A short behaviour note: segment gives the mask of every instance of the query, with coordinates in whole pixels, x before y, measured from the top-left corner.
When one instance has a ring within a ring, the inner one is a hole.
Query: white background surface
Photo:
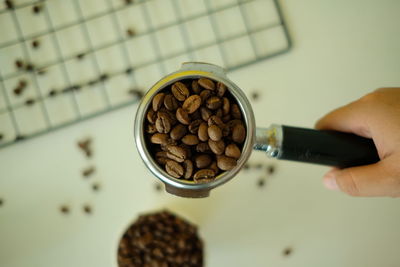
[[[336,192],[328,192],[321,186],[320,177],[329,168],[290,162],[274,162],[278,170],[261,190],[256,183],[261,174],[257,172],[243,172],[228,184],[214,191],[209,199],[187,200],[156,192],[154,188],[155,180],[142,164],[133,142],[132,128],[136,105],[126,108],[32,140],[0,150],[0,196],[5,202],[0,209],[0,267],[45,266],[116,266],[115,254],[119,236],[138,213],[165,207],[197,223],[205,243],[207,266],[400,266],[400,205],[397,199],[372,199],[352,198]],[[261,99],[253,104],[258,125],[267,126],[272,123],[312,127],[317,119],[331,109],[355,99],[378,87],[400,85],[400,1],[357,0],[349,1],[286,0],[281,2],[295,45],[287,54],[229,73],[229,77],[248,93],[256,90],[261,92]],[[76,146],[76,140],[87,135],[94,138],[94,159],[86,160]],[[79,176],[82,169],[92,164],[97,167],[96,175],[85,181]],[[250,163],[271,162],[261,154],[253,153]],[[62,203],[71,206],[71,213],[64,217],[57,209]],[[82,212],[82,205],[87,203],[93,205],[94,213],[89,216]],[[89,188],[93,181],[101,182],[102,190],[95,194]],[[294,249],[289,257],[282,257],[282,250],[289,246]]]

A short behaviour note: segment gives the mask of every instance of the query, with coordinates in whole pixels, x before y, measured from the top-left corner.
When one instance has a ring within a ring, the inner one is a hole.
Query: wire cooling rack
[[[165,74],[177,70],[183,61],[205,61],[224,66],[228,71],[289,51],[291,43],[277,0],[123,0],[3,0],[3,6],[0,10],[0,148],[8,145],[137,102],[145,90]]]

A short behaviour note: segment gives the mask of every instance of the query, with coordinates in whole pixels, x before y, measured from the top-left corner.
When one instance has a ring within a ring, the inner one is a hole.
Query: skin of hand
[[[323,182],[327,188],[333,190],[338,190],[353,196],[362,196],[366,197],[377,196],[400,197],[400,88],[382,88],[364,96],[358,100],[335,110],[326,115],[316,123],[316,128],[326,130],[334,130],[351,133],[368,138],[372,138],[374,142],[381,160],[374,164],[363,166],[341,169],[333,169],[324,175]]]

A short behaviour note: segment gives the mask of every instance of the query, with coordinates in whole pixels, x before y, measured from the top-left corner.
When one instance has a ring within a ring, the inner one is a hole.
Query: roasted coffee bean
[[[129,75],[133,73],[134,69],[131,67],[127,67],[129,68],[126,68],[124,72],[125,72],[126,75]]]
[[[195,164],[197,168],[201,169],[205,168],[210,165],[212,160],[210,156],[206,154],[200,154],[195,157]]]
[[[169,138],[169,136],[167,134],[163,133],[156,133],[152,135],[150,139],[150,142],[154,144],[166,144]]]
[[[221,117],[221,121],[223,116],[223,112],[222,108],[220,108],[215,112],[215,116],[219,117],[220,119]]]
[[[163,112],[158,112],[158,117],[156,121],[155,126],[158,132],[161,133],[169,133],[171,129],[171,122],[168,114]]]
[[[245,139],[246,135],[246,131],[242,123],[235,125],[232,131],[232,140],[235,142],[239,143],[243,143]]]
[[[4,2],[7,8],[10,9],[14,9],[15,5],[14,7],[14,2],[11,0],[5,0]]]
[[[25,70],[31,72],[35,69],[35,66],[31,63],[27,63],[25,66]]]
[[[179,146],[173,145],[168,145],[167,148],[167,157],[177,162],[183,162],[187,157],[187,151],[183,148]]]
[[[20,81],[19,79],[18,86],[21,88],[25,88],[27,85],[27,81],[23,79],[21,79]]]
[[[265,179],[264,178],[260,178],[257,183],[258,187],[263,187],[265,184]]]
[[[126,33],[128,37],[132,37],[136,34],[134,29],[130,28],[129,27],[126,31]]]
[[[83,207],[83,211],[88,214],[91,214],[92,212],[92,207],[88,205],[84,205]]]
[[[58,94],[58,91],[54,89],[53,89],[49,91],[48,95],[51,97],[53,97]]]
[[[237,163],[236,159],[225,156],[221,156],[217,157],[217,164],[218,168],[225,171],[232,170],[237,164]]]
[[[188,145],[192,146],[193,145],[197,145],[199,142],[199,140],[197,136],[192,134],[189,134],[185,136],[182,139],[182,143]]]
[[[183,162],[184,172],[184,178],[186,179],[190,179],[192,177],[194,168],[193,165],[192,161],[188,160],[186,160]]]
[[[82,60],[85,56],[85,53],[80,53],[76,55],[76,57],[78,60]]]
[[[24,63],[21,59],[17,59],[16,61],[15,59],[15,66],[19,69],[25,68],[24,67]]]
[[[273,174],[275,171],[275,166],[273,165],[269,165],[267,168],[267,173],[269,174]]]
[[[210,149],[214,154],[218,155],[222,155],[224,153],[225,149],[225,144],[223,140],[215,141],[214,141],[210,139],[208,140],[208,144],[210,148]]]
[[[239,106],[236,104],[232,104],[231,107],[231,114],[233,117],[233,118],[237,119],[241,119],[241,112]]]
[[[205,121],[209,121],[208,120],[212,115],[212,111],[205,107],[201,107],[200,110],[201,114],[201,118]]]
[[[194,121],[192,120],[197,120],[201,119],[201,116],[200,109],[197,109],[195,112],[190,115],[191,120]]]
[[[172,93],[178,101],[184,101],[188,96],[189,98],[189,91],[187,87],[181,82],[177,82],[173,84],[171,88]]]
[[[156,160],[159,164],[164,165],[166,164],[167,160],[169,160],[169,158],[167,156],[167,152],[163,151],[160,151],[155,154]]]
[[[208,143],[204,142],[205,143],[199,143],[196,147],[196,151],[198,152],[202,152],[202,153],[206,152],[210,152],[211,151],[209,146]]]
[[[228,158],[229,157],[237,159],[240,157],[241,153],[240,149],[239,148],[236,144],[231,144],[227,146],[226,146],[225,150],[225,154]]]
[[[66,214],[68,214],[70,211],[69,207],[66,205],[62,205],[60,208],[60,212]]]
[[[206,101],[211,95],[212,94],[211,91],[207,90],[203,90],[202,92],[201,90],[200,96],[203,104],[204,103],[206,102]]]
[[[285,257],[289,256],[292,252],[292,248],[288,247],[287,248],[286,247],[282,253]]]
[[[77,142],[78,147],[83,151],[85,152],[91,149],[92,138],[91,140],[91,138],[87,138],[83,140]]]
[[[215,176],[215,172],[211,169],[203,169],[201,170],[200,170],[195,173],[193,178],[195,182],[200,183],[206,183],[212,181]]]
[[[32,7],[32,11],[36,14],[39,14],[41,12],[42,8],[42,6],[40,5],[36,5]]]
[[[230,121],[231,117],[231,116],[232,115],[228,114],[224,116],[223,115],[222,120],[225,124],[226,123],[229,121]]]
[[[152,107],[154,111],[158,111],[161,107],[163,103],[165,95],[164,93],[158,93],[158,94],[154,96],[152,103]]]
[[[200,106],[201,104],[201,100],[200,96],[196,95],[191,95],[193,96],[188,97],[184,102],[182,106],[182,108],[188,112],[190,114],[194,113]]]
[[[214,115],[210,117],[207,122],[208,122],[208,126],[215,125],[220,126],[218,127],[222,128],[224,124],[222,120],[218,116]]]
[[[230,129],[232,131],[234,127],[238,124],[242,124],[242,121],[237,119],[233,119],[235,120],[231,120],[226,124]]]
[[[179,122],[185,125],[189,125],[190,123],[190,118],[188,112],[186,111],[182,108],[178,108],[176,112],[176,117]]]
[[[176,110],[179,106],[177,101],[175,97],[173,95],[169,94],[164,97],[164,105],[168,110],[172,111]]]
[[[92,184],[92,190],[95,191],[99,191],[100,189],[100,184],[99,183],[96,183]]]
[[[193,93],[196,94],[200,94],[201,90],[201,89],[197,81],[198,80],[193,80],[191,85]]]
[[[259,98],[259,93],[256,91],[255,91],[251,93],[251,96],[252,100],[258,100]]]
[[[209,139],[208,132],[208,127],[206,123],[204,122],[202,122],[199,127],[198,132],[198,136],[201,141],[203,141],[203,142],[208,140]]]
[[[157,131],[156,127],[154,126],[156,125],[151,124],[147,124],[146,128],[146,132],[150,134],[156,133]]]
[[[180,178],[184,173],[184,170],[182,166],[177,162],[173,160],[167,160],[165,166],[166,172],[170,175],[176,178]]]
[[[182,139],[182,137],[186,135],[187,131],[187,129],[185,125],[179,124],[172,129],[170,133],[170,137],[174,140],[178,140]]]
[[[230,100],[229,102],[228,98],[224,97],[223,99],[223,103],[222,107],[223,111],[223,115],[228,115],[230,111]]]
[[[222,102],[221,98],[220,98],[216,96],[212,96],[206,100],[206,104],[207,108],[212,109],[210,110],[215,110],[221,107],[222,106]]]
[[[13,89],[13,93],[18,96],[18,95],[22,95],[21,94],[24,90],[24,89],[20,87],[17,87]]]
[[[215,173],[215,175],[217,175],[219,171],[219,169],[217,165],[217,162],[215,161],[213,161],[208,168],[213,170]]]
[[[128,94],[136,98],[137,99],[141,99],[144,95],[143,91],[137,88],[133,88],[128,90]]]
[[[198,132],[199,127],[200,125],[203,121],[199,119],[197,120],[195,120],[191,122],[188,128],[190,133],[195,134],[199,133]]]
[[[169,115],[169,118],[172,125],[174,125],[179,121],[176,118],[175,112],[173,111],[167,110],[167,109],[163,107],[159,110],[166,113]]]
[[[221,97],[225,94],[227,87],[225,86],[226,85],[220,82],[217,82],[217,96]]]
[[[215,89],[215,85],[213,81],[209,79],[205,78],[201,78],[198,80],[198,84],[202,87],[208,90],[213,90]]]
[[[26,105],[29,106],[33,105],[35,103],[35,99],[30,98],[32,99],[27,99],[25,102]]]
[[[40,42],[37,40],[33,40],[31,43],[32,48],[36,48],[35,49],[39,47]]]
[[[104,73],[99,76],[99,81],[102,81],[103,82],[108,80],[109,76],[107,73]]]
[[[165,143],[161,144],[160,145],[161,150],[163,151],[167,151],[167,147],[170,145],[176,145],[178,144],[177,141],[174,140],[170,138],[168,138]]]
[[[220,128],[216,125],[215,124],[208,127],[208,135],[210,139],[214,141],[218,141],[221,140],[222,136],[222,132]]]

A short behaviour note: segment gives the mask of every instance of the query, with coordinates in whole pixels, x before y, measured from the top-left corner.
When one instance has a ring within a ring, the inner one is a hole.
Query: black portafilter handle
[[[292,160],[296,161],[320,164],[334,166],[341,168],[372,164],[378,162],[380,159],[373,141],[370,139],[358,136],[354,134],[328,130],[318,130],[301,128],[286,126],[282,126],[282,141],[280,159]]]
[[[280,125],[273,125],[267,129],[257,128],[256,133],[256,143],[253,149],[266,151],[269,156],[279,159],[318,164],[333,166],[341,168],[351,167],[370,164],[378,162],[380,159],[373,141],[370,139],[359,136],[353,134],[329,130],[318,130]]]

